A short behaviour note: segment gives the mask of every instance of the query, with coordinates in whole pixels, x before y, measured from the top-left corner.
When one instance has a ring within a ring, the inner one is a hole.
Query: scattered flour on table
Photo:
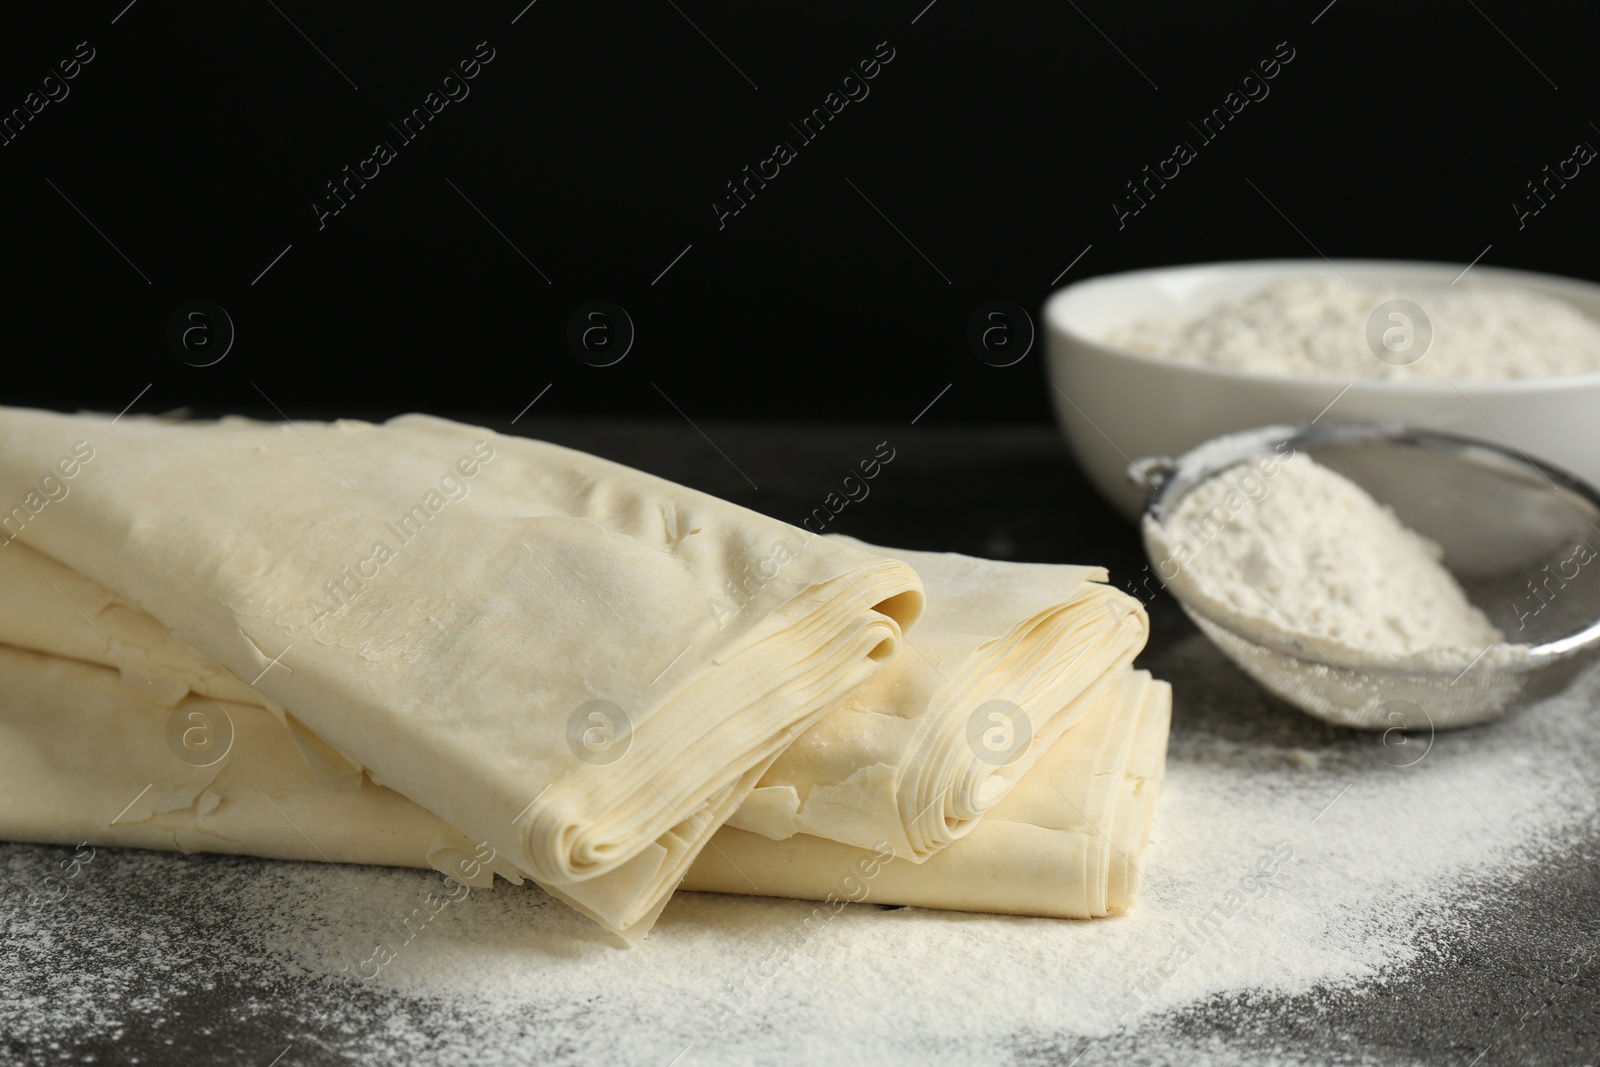
[[[1370,663],[1420,660],[1439,666],[1467,664],[1505,638],[1468,599],[1443,563],[1440,546],[1404,526],[1393,512],[1346,478],[1300,453],[1270,461],[1276,468],[1269,480],[1250,465],[1226,470],[1195,487],[1159,527],[1147,518],[1146,527],[1164,560],[1163,579],[1203,612],[1247,637],[1280,649],[1304,636],[1321,654]],[[1173,578],[1165,578],[1167,565],[1177,568]]]
[[[1286,276],[1240,300],[1226,301],[1201,315],[1190,317],[1160,316],[1139,321],[1111,332],[1109,342],[1135,351],[1207,365],[1254,372],[1306,376],[1441,380],[1492,380],[1578,374],[1600,371],[1600,325],[1564,301],[1522,289],[1485,285],[1385,287],[1355,285],[1337,277]],[[1401,297],[1420,306],[1433,325],[1432,344],[1420,361],[1398,367],[1376,358],[1367,338],[1368,319],[1380,304]]]
[[[54,904],[29,904],[19,892],[0,894],[0,1036],[39,1049],[90,1031],[133,1051],[202,1026],[208,1049],[247,1039],[252,1062],[289,1050],[279,1067],[301,1062],[508,1064],[589,1061],[690,1065],[794,1062],[941,1063],[1025,1060],[1037,1049],[1106,1049],[1124,1024],[1146,1048],[1186,1048],[1162,1018],[1212,1000],[1335,989],[1380,996],[1384,983],[1425,952],[1472,951],[1473,933],[1519,902],[1505,892],[1543,856],[1596,831],[1595,714],[1600,675],[1587,674],[1571,692],[1494,725],[1386,749],[1377,738],[1330,732],[1273,704],[1197,636],[1157,655],[1149,666],[1178,685],[1170,766],[1140,906],[1124,918],[1078,922],[852,906],[808,933],[814,904],[681,893],[640,948],[619,949],[591,924],[527,886],[475,890],[404,940],[401,923],[442,880],[422,872],[102,850]],[[0,885],[24,886],[51,870],[69,850],[0,846]],[[381,941],[396,952],[370,983],[348,977]],[[209,996],[229,1004],[217,1018],[196,1007]]]

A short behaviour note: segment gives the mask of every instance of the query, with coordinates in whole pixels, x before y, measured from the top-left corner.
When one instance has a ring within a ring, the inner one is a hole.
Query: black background
[[[1511,200],[1582,140],[1598,146],[1594,7],[1515,4],[1500,0],[1394,5],[1371,0],[1215,5],[1072,3],[727,4],[701,0],[348,8],[283,0],[224,5],[116,0],[61,9],[0,34],[0,111],[9,111],[84,40],[96,56],[1,154],[8,333],[3,402],[63,408],[235,410],[384,415],[408,409],[509,418],[538,396],[540,415],[605,415],[777,419],[911,418],[951,382],[930,422],[1048,421],[1042,342],[1010,368],[980,362],[964,337],[969,314],[989,299],[1011,300],[1034,314],[1068,264],[1089,248],[1060,281],[1173,262],[1326,254],[1480,262],[1600,278],[1592,247],[1600,180],[1586,169],[1520,231]],[[1282,42],[1295,58],[1145,209],[1119,229],[1110,199],[1189,130]],[[224,306],[238,331],[232,351],[213,367],[186,366],[166,344],[168,317],[193,298]],[[580,362],[565,340],[573,309],[596,298],[626,307],[638,336],[626,359],[606,368]],[[385,125],[407,113],[483,40],[495,57],[410,145]],[[802,145],[789,129],[884,41],[895,56],[813,143]],[[799,157],[720,230],[710,203],[779,139],[797,144]],[[397,158],[321,229],[311,203],[380,139],[398,144]]]

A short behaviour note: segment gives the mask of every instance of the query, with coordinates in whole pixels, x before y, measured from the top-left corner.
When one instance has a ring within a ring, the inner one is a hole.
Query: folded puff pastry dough
[[[701,848],[792,740],[893,654],[900,632],[921,613],[921,583],[906,564],[807,533],[710,496],[580,452],[415,414],[384,423],[178,423],[0,408],[0,510],[0,556],[29,544],[148,615],[235,681],[247,681],[332,786],[360,791],[366,773],[493,850],[497,859],[624,936],[642,936]],[[183,669],[149,676],[148,697],[173,700],[161,677],[227,699],[244,696],[221,675],[186,677]],[[605,741],[618,741],[618,759],[587,759],[593,708],[604,709]],[[66,495],[40,494],[61,462],[68,454],[81,458]],[[704,609],[734,588],[742,592],[737,612]]]
[[[166,708],[103,666],[0,646],[0,839],[258,855],[285,859],[436,868],[472,885],[487,885],[494,870],[515,880],[517,874],[438,817],[391,790],[366,781],[353,790],[333,793],[306,765],[280,724],[263,707],[190,695]],[[780,842],[729,826],[719,831],[688,873],[684,888],[834,901],[861,900],[957,910],[1083,918],[1121,911],[1132,904],[1164,766],[1171,689],[1142,672],[1118,671],[1078,699],[1084,704],[1076,727],[1049,749],[972,831],[920,865],[804,834]],[[232,745],[211,767],[193,767],[175,758],[166,735],[173,715],[227,729]]]
[[[847,695],[781,755],[729,822],[780,841],[799,832],[865,848],[888,847],[895,855],[918,863],[967,831],[1089,706],[1075,698],[1104,675],[1131,662],[1146,640],[1148,619],[1137,601],[1105,586],[1099,568],[995,562],[953,554],[884,549],[840,539],[913,565],[925,583],[930,601],[913,639],[869,681]],[[55,561],[20,545],[0,554],[0,642],[118,667],[125,681],[168,705],[187,692],[264,705],[287,725],[305,757],[327,780],[337,777],[337,762],[297,720],[173,637],[157,621]],[[996,707],[1012,748],[983,759]]]
[[[1027,770],[1071,728],[1090,705],[1075,699],[1109,672],[1128,666],[1147,641],[1149,621],[1139,601],[1106,585],[1101,568],[990,561],[961,555],[881,548],[845,538],[841,540],[913,566],[926,585],[927,610],[895,658],[784,751],[729,823],[779,841],[799,833],[870,849],[886,847],[897,857],[919,863],[971,830]]]
[[[779,841],[729,825],[719,831],[688,873],[683,889],[836,901],[857,900],[955,910],[1070,918],[1092,918],[1123,912],[1135,903],[1142,874],[1142,854],[1151,834],[1156,800],[1164,774],[1171,705],[1171,687],[1143,672],[1121,668],[1075,700],[1076,725],[1052,745],[969,832],[920,864],[904,863],[882,842],[867,850],[801,834]]]

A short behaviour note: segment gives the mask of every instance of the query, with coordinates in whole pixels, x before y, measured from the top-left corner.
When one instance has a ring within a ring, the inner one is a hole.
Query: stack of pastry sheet
[[[1092,569],[1001,564],[885,551],[808,534],[703,494],[576,452],[417,415],[375,425],[173,424],[0,409],[0,501],[18,501],[0,520],[0,837],[435,866],[476,883],[527,877],[627,938],[643,934],[687,872],[690,887],[811,897],[835,891],[838,864],[873,856],[877,900],[1045,914],[1091,915],[1126,906],[1165,750],[1166,688],[1124,668],[1145,640],[1144,614]],[[999,746],[988,744],[997,713],[1005,729]]]

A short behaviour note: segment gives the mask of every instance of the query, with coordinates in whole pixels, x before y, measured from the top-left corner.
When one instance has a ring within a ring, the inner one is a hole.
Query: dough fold
[[[1155,804],[1164,773],[1171,704],[1171,687],[1142,671],[1119,670],[1076,700],[1077,724],[1049,748],[971,831],[919,865],[904,862],[883,842],[868,850],[803,834],[779,841],[729,825],[721,829],[688,873],[683,889],[822,900],[834,904],[844,900],[1063,918],[1093,918],[1126,911],[1136,902],[1142,871],[1141,857],[1153,827]]]
[[[730,817],[730,824],[778,840],[800,833],[866,848],[887,845],[896,856],[918,863],[969,830],[1056,739],[1072,728],[1087,705],[1075,698],[1105,675],[1129,663],[1145,643],[1148,620],[1137,601],[1105,586],[1099,568],[995,562],[953,554],[898,551],[840,538],[843,542],[914,566],[930,599],[913,638],[902,638],[902,650],[869,681],[848,694],[778,756]],[[170,704],[173,691],[262,704],[284,722],[311,767],[334,789],[356,788],[360,771],[270,701],[167,632],[160,623],[54,560],[19,545],[0,553],[0,586],[13,594],[0,609],[0,641],[119,668],[125,681]]]
[[[408,798],[616,932],[640,937],[700,850],[784,748],[889,658],[922,607],[921,583],[907,565],[799,530],[707,495],[579,452],[415,414],[384,423],[181,423],[0,408],[0,503],[1,556],[31,546],[116,598],[98,605],[85,587],[53,589],[77,613],[117,630],[134,650],[113,649],[158,706],[184,703],[180,691],[247,703],[236,684],[247,681],[324,778],[360,796],[360,772]],[[173,664],[157,634],[133,641],[139,621],[115,620],[119,605],[142,610],[201,658]]]
[[[1105,570],[1092,567],[990,561],[956,554],[895,550],[840,537],[840,541],[903,561],[915,569],[925,584],[928,605],[914,633],[904,638],[899,655],[785,749],[731,821],[734,827],[780,840],[799,833],[869,849],[886,846],[899,858],[920,863],[969,831],[1058,739],[1073,729],[1090,704],[1076,699],[1109,673],[1129,665],[1147,641],[1149,621],[1138,600],[1105,585]]]
[[[136,732],[122,756],[149,787],[97,840],[95,818],[57,797],[75,817],[52,832],[48,810],[24,800],[0,834],[311,859],[434,866],[473,884],[526,877],[628,940],[641,938],[687,871],[691,887],[792,896],[837,896],[836,870],[872,866],[874,891],[898,903],[1082,917],[1117,911],[1131,901],[1165,751],[1167,688],[1127,669],[1149,628],[1139,602],[1106,586],[1101,568],[991,562],[952,554],[898,551],[804,532],[596,457],[418,415],[384,425],[112,422],[0,408],[0,493],[17,491],[54,450],[80,458],[68,492],[0,518],[0,673],[68,721],[112,715],[117,706],[164,709],[170,719],[243,724],[227,759],[200,773],[134,721],[86,728],[85,738]],[[918,868],[976,834],[955,860],[919,875]],[[21,738],[46,761],[60,757],[47,738]],[[18,776],[47,798],[53,791],[31,771]],[[301,819],[324,829],[312,849]],[[50,698],[40,671],[64,687]]]
[[[355,790],[335,794],[310,770],[279,723],[263,707],[189,695],[170,707],[153,702],[108,667],[0,646],[0,840],[240,854],[330,863],[432,867],[471,885],[486,885],[495,873],[520,881],[514,866],[395,791],[366,780]],[[850,899],[970,911],[1085,918],[1121,911],[1133,904],[1164,766],[1171,689],[1143,672],[1119,671],[1085,694],[1079,725],[1058,741],[972,831],[920,865],[896,859],[888,849],[865,850],[801,834],[780,842],[729,826],[721,829],[694,863],[683,886],[691,889],[825,900],[835,907]],[[171,720],[194,714],[232,739],[210,767],[191,766],[176,757],[168,737]]]

